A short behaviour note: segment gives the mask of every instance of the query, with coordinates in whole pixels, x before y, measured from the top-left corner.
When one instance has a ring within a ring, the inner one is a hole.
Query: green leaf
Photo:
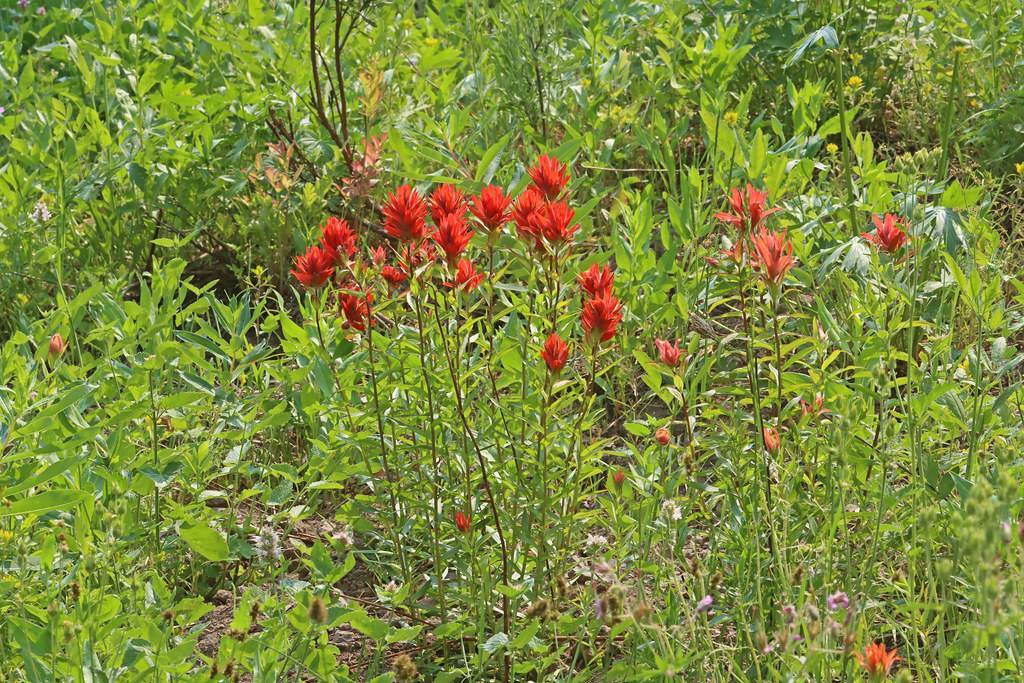
[[[360,611],[355,611],[349,616],[347,620],[354,629],[374,640],[378,641],[386,637],[392,630],[390,626],[385,622],[370,616],[364,612]]]
[[[201,524],[190,527],[182,527],[179,532],[179,536],[196,552],[209,560],[217,562],[229,559],[229,550],[227,542],[223,536],[209,525]]]
[[[88,492],[65,489],[56,489],[17,500],[7,507],[0,506],[0,517],[31,514],[39,514],[54,510],[71,508],[86,500],[89,496]]]
[[[497,632],[484,643],[482,647],[487,653],[492,654],[498,650],[509,645],[509,637],[503,632]]]

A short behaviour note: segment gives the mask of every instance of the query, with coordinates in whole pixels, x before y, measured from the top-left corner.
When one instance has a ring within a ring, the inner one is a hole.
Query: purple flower
[[[705,595],[697,604],[696,609],[696,613],[700,614],[705,613],[710,613],[714,600],[711,595]]]
[[[791,624],[795,621],[796,617],[796,610],[795,606],[791,604],[787,604],[782,607],[782,614],[786,623]]]
[[[849,599],[846,593],[842,591],[837,591],[828,597],[826,602],[829,610],[834,611],[840,609],[848,609],[850,604]]]
[[[21,9],[25,9],[27,8],[29,4],[29,0],[19,0],[18,4]]]
[[[37,15],[42,16],[46,14],[46,8],[43,6],[41,6],[37,8],[36,13]]]

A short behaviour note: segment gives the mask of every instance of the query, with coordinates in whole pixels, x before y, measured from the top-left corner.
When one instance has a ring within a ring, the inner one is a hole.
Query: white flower
[[[665,500],[662,506],[662,512],[670,521],[680,521],[683,516],[681,508],[672,500]]]
[[[256,555],[262,559],[267,559],[280,560],[282,556],[280,544],[280,538],[277,532],[271,527],[264,527],[259,533],[251,536],[250,540],[254,548]]]
[[[50,220],[52,215],[43,199],[41,197],[37,202],[30,216],[32,220],[38,223],[44,223]]]

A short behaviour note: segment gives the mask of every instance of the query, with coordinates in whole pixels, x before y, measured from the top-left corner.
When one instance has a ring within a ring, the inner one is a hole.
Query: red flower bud
[[[50,338],[49,345],[49,353],[51,357],[56,357],[62,355],[65,350],[66,345],[62,337],[58,332]]]
[[[657,430],[655,434],[655,439],[660,445],[664,446],[669,444],[671,440],[671,433],[667,428],[663,427]]]
[[[461,533],[468,533],[471,527],[471,519],[469,515],[461,511],[455,513],[454,519],[456,526]]]

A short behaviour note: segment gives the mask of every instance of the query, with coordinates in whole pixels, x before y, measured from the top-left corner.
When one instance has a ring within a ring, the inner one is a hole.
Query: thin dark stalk
[[[452,355],[439,313],[439,307],[435,306],[435,316],[442,333],[442,344],[452,381],[456,408],[466,436],[473,446],[481,473],[482,482],[491,512],[502,555],[502,577],[505,588],[510,586],[508,549],[500,519],[499,509],[493,492],[484,454],[470,425],[464,406],[458,370]],[[509,598],[506,591],[502,591],[503,628],[506,635],[511,635],[511,620]],[[510,668],[510,658],[506,649],[503,664],[503,682],[508,683]]]

